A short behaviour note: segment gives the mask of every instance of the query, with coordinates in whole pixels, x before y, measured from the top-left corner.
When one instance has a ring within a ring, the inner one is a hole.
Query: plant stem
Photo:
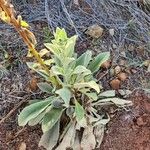
[[[39,54],[36,50],[34,44],[32,44],[30,38],[29,40],[29,35],[26,34],[28,33],[32,33],[29,30],[21,26],[21,25],[17,19],[15,18],[14,14],[15,10],[13,9],[13,5],[12,5],[6,1],[4,0],[0,0],[0,6],[5,13],[6,13],[7,17],[9,17],[10,21],[9,19],[9,23],[7,22],[9,24],[13,26],[20,35],[22,38],[24,42],[28,47],[28,48],[39,63],[48,74],[50,74],[48,67],[46,66]]]

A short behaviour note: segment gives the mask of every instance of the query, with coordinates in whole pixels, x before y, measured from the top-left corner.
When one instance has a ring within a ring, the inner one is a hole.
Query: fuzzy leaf
[[[80,105],[78,101],[76,99],[75,104],[75,113],[76,119],[78,123],[81,127],[85,127],[86,125],[85,112],[84,108]]]
[[[66,40],[67,38],[67,34],[65,30],[66,29],[60,29],[58,26],[56,29],[56,33],[55,31],[54,36],[56,40],[62,39]]]
[[[60,125],[60,121],[58,121],[52,128],[43,134],[40,140],[39,145],[39,146],[43,146],[44,148],[48,150],[52,150],[57,143],[59,136]]]
[[[96,139],[97,145],[96,149],[97,148],[100,148],[100,146],[103,140],[104,135],[105,125],[99,124],[101,125],[96,126],[94,129],[94,134]]]
[[[99,97],[113,97],[117,94],[115,94],[115,90],[107,90],[109,91],[105,91],[99,94]]]
[[[86,68],[86,67],[80,65],[78,66],[74,69],[73,74],[80,74],[86,72],[86,75],[91,74],[91,71],[87,69]]]
[[[44,60],[44,63],[49,66],[53,63],[54,63],[54,60],[52,59],[47,59],[49,60]]]
[[[101,125],[106,125],[110,120],[110,118],[109,115],[107,119],[101,119],[94,124],[94,126]]]
[[[53,73],[57,75],[63,75],[64,73],[63,68],[56,66],[54,66],[51,68]]]
[[[75,129],[75,125],[76,124],[72,123],[67,132],[64,136],[62,141],[58,147],[57,146],[56,150],[66,150],[66,148],[68,148],[72,146],[74,142],[75,138],[75,133],[76,133]]]
[[[41,122],[41,121],[45,115],[46,113],[46,111],[44,111],[41,113],[36,117],[30,120],[28,123],[29,126],[33,126],[36,125]]]
[[[59,51],[60,53],[58,46],[50,43],[44,43],[44,46],[49,50],[55,55],[58,57],[59,57]]]
[[[52,91],[52,87],[50,86],[51,85],[45,82],[41,82],[36,85],[40,88],[40,90],[47,93],[51,93]]]
[[[44,48],[45,49],[40,50],[39,55],[42,57],[45,55],[49,53],[49,51],[48,50]]]
[[[99,85],[94,81],[89,81],[91,82],[86,82],[78,83],[74,84],[74,88],[79,89],[85,88],[88,87],[93,89],[98,92],[97,93],[101,92],[100,91]]]
[[[132,102],[130,101],[118,98],[105,98],[107,99],[98,100],[100,101],[96,102],[96,105],[101,105],[103,103],[111,102],[118,106],[123,106],[127,105],[128,106],[132,105]]]
[[[53,98],[50,97],[50,98],[44,101],[39,102],[35,103],[32,104],[24,108],[21,112],[18,118],[18,122],[19,126],[25,126],[28,122],[29,121],[34,118],[36,117],[48,107],[51,103],[53,99]]]
[[[88,69],[91,70],[92,73],[94,73],[99,70],[99,69],[103,63],[107,61],[110,57],[110,53],[108,52],[103,52],[105,53],[101,53],[93,59],[93,61],[89,64]]]
[[[83,150],[90,150],[95,149],[96,145],[96,142],[95,137],[93,133],[93,127],[91,126],[89,126],[85,128],[83,134],[81,142],[81,146]]]
[[[93,92],[89,93],[85,93],[85,95],[86,95],[93,100],[96,101],[98,98],[97,94]]]
[[[65,47],[65,51],[64,52],[66,57],[72,57],[73,53],[74,53],[74,49],[77,37],[76,35],[74,36],[73,36],[67,40],[67,43]]]
[[[63,110],[64,109],[58,108],[53,108],[44,116],[42,124],[42,128],[43,132],[45,132],[51,129],[56,123],[60,118],[62,114]]]
[[[55,92],[57,94],[63,99],[66,106],[67,107],[69,107],[69,105],[71,97],[71,91],[67,88],[63,88],[58,90]]]
[[[81,55],[76,61],[76,66],[82,65],[83,66],[87,67],[89,63],[92,58],[92,52],[91,51],[87,51]]]

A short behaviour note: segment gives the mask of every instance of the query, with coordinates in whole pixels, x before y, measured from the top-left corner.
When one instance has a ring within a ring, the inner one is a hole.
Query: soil
[[[150,96],[142,92],[137,91],[133,93],[132,93],[129,99],[133,101],[133,106],[126,111],[118,111],[115,116],[110,120],[112,120],[108,125],[105,134],[103,142],[101,146],[100,150],[149,150],[150,148]],[[32,150],[34,149],[39,150],[43,150],[43,148],[37,146],[41,135],[42,134],[39,126],[33,127],[28,127],[22,128],[17,126],[16,121],[16,119],[18,112],[15,112],[15,114],[2,124],[0,126],[0,150],[22,150],[20,147],[23,142],[27,145],[26,150]]]

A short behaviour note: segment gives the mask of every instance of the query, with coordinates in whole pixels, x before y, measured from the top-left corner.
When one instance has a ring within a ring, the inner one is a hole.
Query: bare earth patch
[[[131,96],[130,98],[133,102],[134,104],[132,108],[125,112],[125,111],[120,112],[120,111],[116,114],[112,120],[108,125],[106,131],[103,142],[101,146],[101,150],[149,150],[150,145],[149,140],[150,142],[150,98],[149,96],[145,96],[145,94],[137,92],[134,92]],[[2,124],[0,126],[0,149],[5,150],[18,150],[22,142],[26,142],[25,143],[27,147],[27,150],[32,150],[34,149],[39,150],[43,150],[43,148],[39,148],[38,145],[39,140],[41,135],[41,132],[40,127],[36,126],[37,127],[29,127],[21,128],[17,125],[16,121],[17,111],[15,114]]]

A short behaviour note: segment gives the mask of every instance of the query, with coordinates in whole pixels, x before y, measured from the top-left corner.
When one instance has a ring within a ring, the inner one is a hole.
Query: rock
[[[101,67],[105,69],[106,69],[110,68],[111,64],[111,62],[112,61],[108,60],[102,64]]]
[[[116,66],[114,69],[114,73],[117,74],[119,74],[121,71],[121,67],[120,66]]]
[[[89,27],[88,28],[86,32],[86,34],[91,36],[93,38],[98,38],[102,36],[103,32],[104,29],[98,25],[96,24],[94,25],[93,25]]]
[[[26,150],[26,143],[24,142],[22,142],[19,147],[19,150]]]
[[[117,90],[120,88],[121,81],[119,79],[115,79],[111,81],[110,84],[112,88],[112,89]]]
[[[125,81],[127,78],[127,74],[123,72],[122,72],[117,75],[117,76],[121,81]]]
[[[109,34],[112,36],[114,36],[114,29],[109,29]]]

